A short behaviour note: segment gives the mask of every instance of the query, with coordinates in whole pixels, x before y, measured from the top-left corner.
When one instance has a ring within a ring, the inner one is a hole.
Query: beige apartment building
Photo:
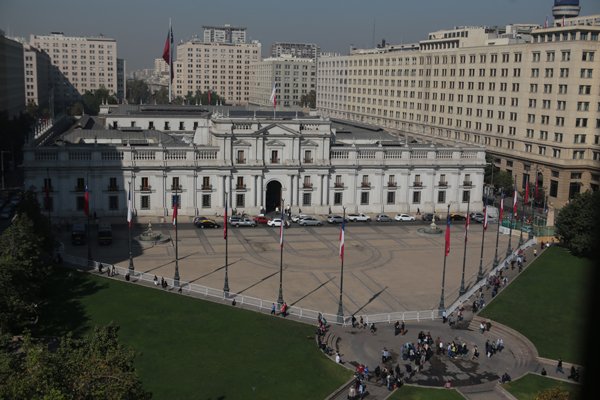
[[[235,28],[235,34],[227,36],[214,33],[218,28],[205,26],[205,41],[195,38],[177,45],[177,59],[174,63],[175,67],[173,95],[183,97],[187,95],[210,90],[225,99],[227,104],[238,105],[248,105],[250,93],[250,66],[261,60],[261,44],[257,40],[245,44],[245,28]],[[222,30],[226,31],[230,27],[226,25]],[[207,30],[214,34],[206,34]]]
[[[249,104],[264,106],[274,106],[270,99],[274,83],[276,86],[277,102],[277,108],[285,108],[302,106],[301,101],[303,96],[308,94],[311,90],[315,90],[316,84],[316,63],[314,59],[310,58],[297,58],[286,54],[279,57],[265,59],[257,63],[251,64],[251,80]]]
[[[15,40],[6,37],[1,29],[0,32],[0,112],[6,113],[6,116],[10,119],[18,117],[21,113],[25,111],[25,91],[24,70],[23,47],[21,43]]]
[[[53,65],[57,68],[52,78],[55,90],[53,95],[67,104],[81,94],[88,90],[92,91],[104,87],[112,94],[117,95],[118,83],[117,43],[115,39],[104,37],[82,37],[66,36],[61,32],[54,32],[49,35],[31,35],[29,45],[44,51],[49,55]]]
[[[32,103],[38,105],[41,110],[47,109],[50,110],[51,84],[51,78],[52,64],[50,58],[46,52],[39,50],[28,44],[23,44],[23,51],[25,74],[25,94],[26,104]]]
[[[503,30],[478,27],[461,27],[432,33],[414,50],[391,46],[369,50],[354,50],[350,55],[323,57],[318,61],[317,107],[325,116],[374,124],[401,135],[419,137],[439,143],[458,143],[484,146],[498,167],[515,175],[518,188],[524,187],[526,181],[544,188],[550,206],[561,207],[576,193],[600,188],[600,16],[569,18],[564,27],[557,23],[549,28],[527,25],[512,25]]]

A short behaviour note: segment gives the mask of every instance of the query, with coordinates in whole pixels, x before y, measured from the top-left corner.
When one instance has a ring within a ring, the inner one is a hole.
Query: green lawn
[[[155,399],[323,399],[351,377],[352,373],[327,359],[316,347],[312,326],[206,301],[68,270],[58,270],[50,282],[49,301],[45,306],[38,334],[55,335],[71,331],[79,335],[87,332],[92,326],[113,322],[121,327],[120,340],[137,351],[136,368],[146,389],[152,392]]]
[[[464,400],[463,396],[453,389],[439,389],[404,385],[397,390],[387,399],[392,400]]]
[[[583,360],[583,353],[581,345],[584,339],[585,329],[589,328],[586,317],[590,291],[588,283],[592,273],[592,265],[590,260],[572,256],[566,249],[559,247],[551,247],[536,259],[526,270],[479,314],[484,317],[492,319],[511,327],[529,338],[536,346],[540,356],[553,359],[561,358],[565,361],[580,364]]]
[[[570,394],[570,399],[575,400],[581,398],[581,387],[575,384],[570,383],[534,374],[527,374],[520,379],[502,385],[504,389],[511,393],[515,397],[520,400],[534,400],[537,394],[541,391],[555,387],[559,387],[564,390],[567,390]]]

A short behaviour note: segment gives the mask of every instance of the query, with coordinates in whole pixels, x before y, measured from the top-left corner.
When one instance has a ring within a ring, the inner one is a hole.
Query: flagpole
[[[278,304],[280,307],[284,303],[282,287],[282,275],[283,255],[283,231],[285,228],[284,224],[285,224],[284,216],[283,211],[283,205],[284,203],[282,198],[280,201],[281,214],[280,239],[280,260],[279,283],[279,287]]]
[[[469,192],[468,199],[467,218],[465,222],[465,231],[464,246],[463,259],[462,272],[461,285],[459,291],[459,295],[461,296],[466,292],[465,285],[465,275],[466,257],[467,241],[470,218],[469,211],[470,213],[470,192]]]
[[[91,238],[91,224],[89,198],[89,171],[86,175],[86,188],[85,199],[87,210],[87,248],[88,266],[90,266],[92,261]]]
[[[522,208],[521,223],[519,241],[519,247],[522,246],[524,240],[523,237],[523,228],[525,220],[525,199],[523,196],[522,201]],[[528,183],[526,180],[525,190],[527,191],[528,189]]]
[[[344,261],[345,239],[345,205],[343,208],[342,231],[341,235],[344,242],[340,244],[341,248],[340,251],[341,261],[340,284],[340,291],[337,316],[338,314],[338,322],[343,323],[343,317],[344,313],[343,308],[343,273]]]
[[[179,206],[178,185],[175,188],[175,201],[174,206],[176,209],[174,212],[175,220],[174,218],[175,226],[175,267],[174,282],[174,286],[179,286],[180,277],[179,273],[178,258],[178,210]]]
[[[132,254],[132,234],[131,230],[132,224],[132,220],[128,221],[128,235],[129,257],[129,265],[128,270],[129,268],[130,275],[132,275],[134,271],[134,266]],[[129,215],[128,215],[131,219],[133,210],[131,209],[133,200],[131,197],[132,193],[131,192],[131,182],[128,183],[129,187],[129,197],[131,200],[128,199],[128,205],[129,209],[128,211]]]
[[[173,59],[172,55],[173,49],[172,30],[171,17],[169,20],[169,34],[168,32],[169,38],[169,91],[169,104],[173,103],[172,102],[172,90],[173,68]]]
[[[230,290],[228,280],[228,237],[227,226],[228,220],[227,222],[228,200],[228,194],[229,193],[225,192],[225,202],[224,225],[225,249],[225,269],[224,286],[223,291],[226,298],[228,295]]]
[[[536,194],[534,193],[533,197],[530,201],[530,205],[531,223],[531,230],[528,234],[528,239],[532,239],[533,237],[533,233],[535,221],[535,215],[534,204],[536,201]],[[535,177],[536,181],[536,185],[537,187],[538,172],[536,167],[536,172]]]
[[[513,205],[510,211],[510,215],[511,215],[510,219],[509,234],[509,239],[506,253],[506,257],[510,256],[513,250],[512,249],[512,232],[513,228],[514,210],[514,199],[517,194],[516,193],[517,190],[516,185],[516,174],[515,176],[515,182],[513,190],[514,190],[513,197]]]
[[[483,231],[482,236],[480,259],[479,269],[477,277],[477,281],[480,281],[483,277],[483,260],[484,248],[485,234],[487,227],[487,223],[488,219],[487,214],[487,204],[484,209]]]
[[[494,268],[498,266],[500,259],[499,261],[498,255],[498,251],[499,237],[500,227],[502,223],[502,215],[498,214],[497,228],[497,232],[495,248],[495,254],[494,258],[493,265]],[[503,209],[504,198],[504,194],[502,190],[501,195],[501,206]]]
[[[444,300],[445,282],[446,263],[449,243],[446,241],[444,248],[444,257],[443,268],[442,283],[441,292],[440,303],[438,308],[441,310],[445,310]],[[450,207],[450,204],[448,204],[447,209],[447,217],[446,230],[450,229],[450,227],[448,223]],[[448,238],[448,233],[446,233],[446,238]],[[435,215],[434,217],[434,222],[435,220]]]

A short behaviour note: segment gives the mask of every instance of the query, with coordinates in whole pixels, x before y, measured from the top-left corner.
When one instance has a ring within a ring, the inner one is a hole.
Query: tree
[[[514,184],[512,175],[505,171],[497,171],[499,172],[494,171],[494,186],[499,189],[500,189],[506,194],[512,194],[514,189]]]
[[[131,104],[138,104],[142,103],[147,105],[151,100],[152,95],[148,86],[146,82],[142,80],[135,79],[127,80],[127,101]]]
[[[316,92],[312,89],[310,92],[305,95],[302,95],[300,101],[301,105],[307,105],[308,107],[313,109],[316,108]]]
[[[158,104],[169,104],[168,93],[168,89],[163,87],[153,92],[150,102],[154,101]]]
[[[600,237],[598,234],[598,222],[600,215],[600,192],[588,192],[578,194],[565,206],[559,212],[555,222],[556,230],[556,234],[564,244],[568,248],[576,255],[585,256],[590,256],[597,246],[595,241]]]
[[[75,339],[68,335],[60,339],[57,344],[42,342],[33,338],[28,334],[17,340],[10,340],[5,337],[1,344],[0,361],[0,398],[23,399],[151,399],[151,394],[144,390],[134,367],[135,351],[118,344],[118,327],[113,325],[95,328],[90,335],[82,339]]]
[[[540,392],[535,396],[535,400],[569,400],[570,396],[569,392],[559,387],[552,387],[554,388],[547,389]]]
[[[102,87],[93,91],[86,91],[82,97],[83,103],[85,108],[85,112],[91,115],[96,115],[99,113],[100,105],[104,103],[111,104],[117,104],[117,99],[112,95],[109,92],[106,88]]]

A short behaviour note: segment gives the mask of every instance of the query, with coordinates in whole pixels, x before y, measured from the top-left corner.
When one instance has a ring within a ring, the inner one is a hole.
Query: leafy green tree
[[[505,171],[497,171],[499,172],[494,171],[494,183],[495,187],[502,190],[506,194],[512,194],[514,190],[514,183],[512,175]]]
[[[597,246],[596,240],[600,237],[598,234],[598,223],[600,216],[600,192],[588,192],[578,194],[565,206],[559,212],[555,222],[556,228],[556,234],[564,244],[568,248],[576,255],[586,256],[590,256]]]
[[[147,83],[145,81],[137,79],[132,79],[127,81],[127,101],[131,104],[141,104],[139,103],[147,104],[151,102],[152,95],[149,88]]]
[[[102,87],[93,91],[86,91],[82,97],[83,103],[85,108],[85,112],[91,115],[96,115],[99,113],[100,105],[104,103],[111,104],[117,104],[117,100],[115,96],[111,95],[107,89]]]
[[[565,390],[558,387],[548,389],[544,390],[535,395],[535,400],[570,400],[571,398],[569,392]]]
[[[113,325],[96,328],[89,336],[82,339],[75,339],[68,335],[62,338],[57,345],[36,341],[27,334],[19,341],[4,339],[0,355],[0,398],[45,400],[52,399],[68,400],[75,399],[151,399],[151,394],[143,389],[141,382],[135,371],[134,362],[135,353],[130,349],[118,344],[118,327]]]
[[[316,92],[312,89],[310,92],[306,94],[301,96],[300,103],[302,105],[307,105],[308,107],[313,109],[316,108]]]

